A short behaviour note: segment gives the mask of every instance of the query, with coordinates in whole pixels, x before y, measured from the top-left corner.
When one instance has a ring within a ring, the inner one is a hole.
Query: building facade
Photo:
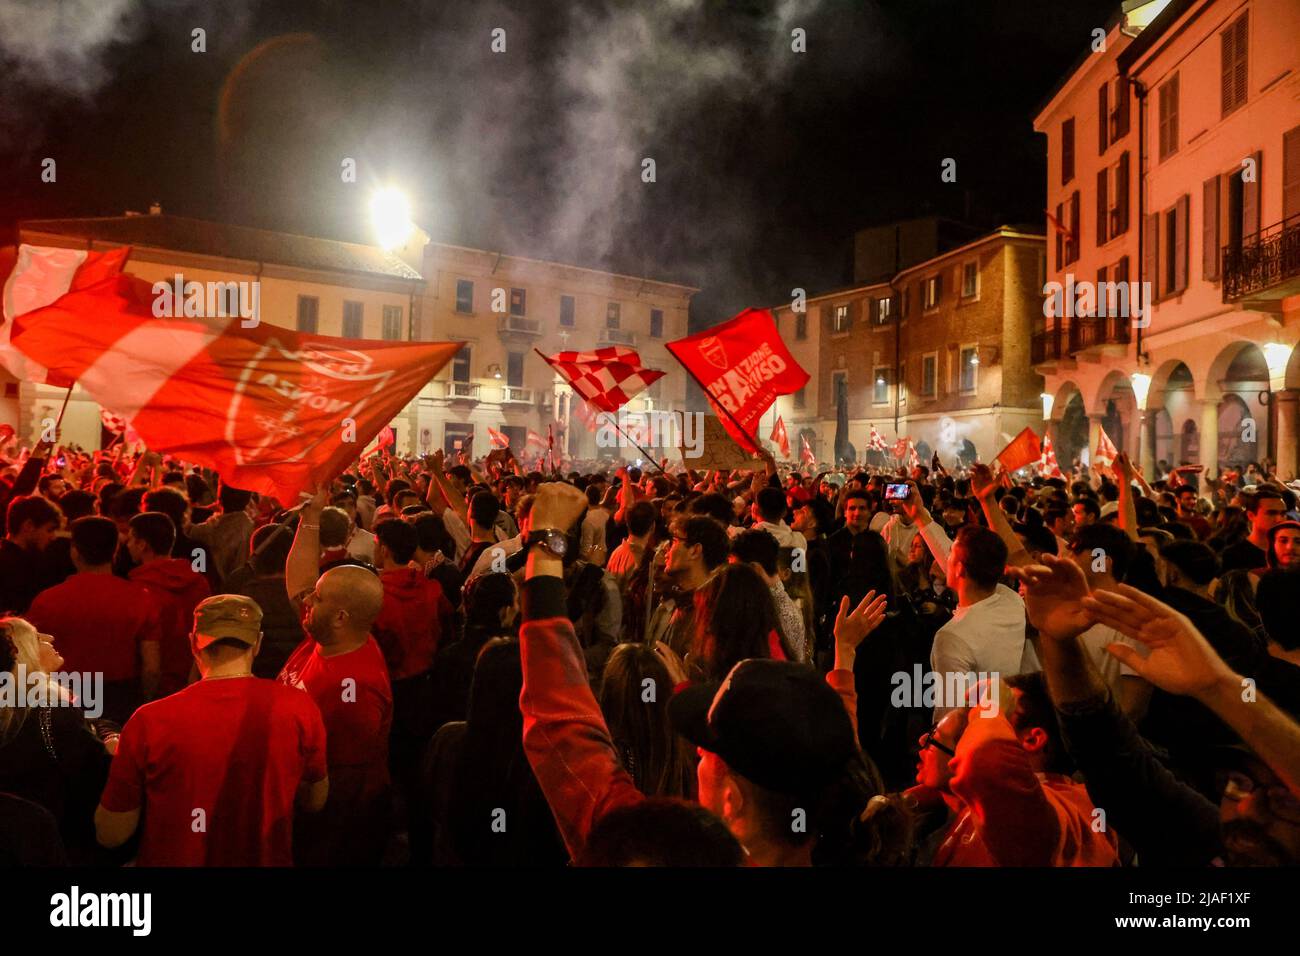
[[[692,288],[422,241],[392,253],[374,246],[246,228],[167,215],[156,209],[152,214],[93,219],[27,221],[19,224],[19,243],[92,249],[132,246],[128,271],[149,282],[256,283],[260,322],[341,338],[465,342],[465,347],[392,422],[398,454],[426,454],[439,447],[453,453],[473,434],[476,455],[490,450],[487,426],[509,435],[515,451],[524,450],[528,431],[556,435],[556,449],[574,457],[597,457],[597,452],[634,459],[642,455],[634,448],[596,449],[594,436],[574,413],[575,396],[535,351],[588,350],[611,343],[636,346],[646,365],[669,373],[628,406],[631,411],[683,409],[686,374],[664,349],[664,342],[684,336]],[[12,425],[22,441],[33,445],[45,420],[57,418],[66,390],[15,380],[1,369],[4,393],[0,421]],[[94,449],[108,442],[96,403],[75,387],[63,418],[61,440]]]
[[[1074,259],[1054,265],[1052,280],[1105,278],[1102,270],[1122,260],[1150,310],[1132,307],[1106,317],[1049,317],[1035,338],[1035,357],[1046,378],[1044,406],[1064,455],[1081,447],[1086,422],[1088,447],[1095,448],[1100,427],[1152,475],[1157,465],[1202,464],[1210,472],[1271,460],[1285,481],[1297,475],[1297,400],[1300,371],[1295,345],[1300,336],[1300,44],[1300,5],[1293,0],[1166,0],[1160,3],[1126,4],[1111,27],[1107,54],[1085,59],[1039,116],[1035,127],[1048,136],[1048,209],[1061,202],[1067,188],[1058,174],[1074,153],[1083,223],[1075,222]],[[1103,243],[1100,227],[1087,213],[1103,207],[1101,169],[1112,163],[1115,150],[1130,157],[1126,230]],[[1108,86],[1128,91],[1129,132],[1106,150],[1097,150],[1100,90]],[[1061,130],[1072,117],[1082,140],[1073,148]]]
[[[899,438],[909,438],[926,464],[936,452],[947,465],[957,458],[989,460],[1026,425],[1040,426],[1042,381],[1031,365],[1030,340],[1036,315],[1040,315],[1044,238],[1012,227],[1003,227],[903,270],[886,280],[809,298],[804,325],[809,334],[810,382],[804,395],[786,396],[792,416],[785,418],[792,437],[792,455],[798,454],[791,422],[815,436],[814,450],[819,461],[834,461],[841,400],[847,409],[847,438],[858,461],[893,461],[866,455],[872,426],[891,444]],[[799,347],[798,314],[790,303],[773,310],[786,342]],[[786,329],[795,326],[793,341]]]

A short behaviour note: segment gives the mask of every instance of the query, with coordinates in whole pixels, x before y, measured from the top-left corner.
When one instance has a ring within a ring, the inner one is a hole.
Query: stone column
[[[1294,480],[1300,472],[1300,464],[1297,460],[1297,428],[1300,421],[1300,389],[1285,389],[1272,393],[1272,402],[1276,405],[1275,426],[1275,454],[1277,474],[1284,481]]]
[[[1219,401],[1207,399],[1202,401],[1200,427],[1199,425],[1200,461],[1205,467],[1204,477],[1218,476],[1219,469],[1218,460]]]
[[[1138,432],[1138,466],[1141,474],[1149,482],[1155,479],[1154,458],[1152,451],[1154,424],[1154,416],[1152,412],[1145,410],[1139,410],[1137,414],[1140,422]]]

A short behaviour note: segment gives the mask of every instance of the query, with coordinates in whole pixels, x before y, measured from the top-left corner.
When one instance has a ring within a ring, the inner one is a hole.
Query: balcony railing
[[[1082,350],[1101,345],[1126,345],[1130,342],[1131,317],[1124,315],[1108,315],[1110,316],[1074,317],[1068,328],[1069,352],[1072,354]]]
[[[1300,216],[1294,216],[1244,239],[1241,244],[1224,246],[1222,250],[1223,279],[1222,288],[1223,302],[1232,302],[1244,298],[1279,299],[1300,291]]]
[[[470,382],[448,381],[446,385],[446,395],[448,399],[467,401],[479,401],[480,384]]]
[[[498,331],[501,332],[532,336],[540,336],[542,331],[540,319],[506,314],[498,317]]]
[[[608,345],[612,344],[632,346],[636,346],[636,333],[632,331],[619,328],[604,327],[601,331],[600,340],[601,344]]]
[[[503,386],[502,391],[502,403],[532,404],[534,400],[534,393],[532,389],[519,387],[507,386]]]
[[[1062,346],[1064,338],[1064,328],[1058,324],[1041,331],[1034,333],[1031,342],[1031,363],[1035,365],[1051,361],[1059,361],[1062,357]]]

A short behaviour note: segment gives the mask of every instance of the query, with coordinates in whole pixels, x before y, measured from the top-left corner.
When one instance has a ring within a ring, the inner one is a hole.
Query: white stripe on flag
[[[143,324],[116,341],[79,379],[79,384],[118,415],[131,420],[147,405],[172,376],[225,331],[224,325],[198,330],[190,326],[172,327],[164,320]],[[106,403],[100,395],[112,397]]]
[[[77,271],[89,256],[87,250],[36,246],[21,244],[13,270],[5,282],[0,300],[0,310],[3,320],[0,324],[0,362],[16,379],[45,383],[48,377],[47,369],[28,358],[9,343],[14,317],[51,304],[67,292]]]

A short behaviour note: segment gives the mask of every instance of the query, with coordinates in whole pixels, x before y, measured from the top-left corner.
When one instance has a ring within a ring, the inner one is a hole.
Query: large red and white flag
[[[800,434],[801,446],[801,462],[815,467],[817,462],[813,450],[810,445],[806,435]]]
[[[879,452],[886,452],[888,447],[882,436],[874,425],[871,425],[867,447],[867,449]]]
[[[493,449],[504,449],[509,447],[510,443],[509,436],[488,425],[487,429],[489,436],[491,445]]]
[[[594,410],[609,412],[615,412],[632,398],[663,376],[665,372],[644,367],[636,350],[620,346],[608,346],[589,352],[564,351],[550,357],[538,352]]]
[[[67,388],[73,384],[71,380],[51,371],[11,346],[11,336],[16,318],[53,303],[68,292],[83,290],[121,272],[130,250],[124,247],[103,252],[22,244],[15,249],[0,250],[0,277],[4,277],[0,305],[0,363],[17,379]]]
[[[779,395],[792,394],[805,386],[810,376],[797,363],[778,334],[776,323],[769,311],[750,308],[723,323],[700,333],[665,345],[701,385],[715,412],[732,438],[747,451],[760,452],[754,436],[760,419]]]
[[[908,468],[915,468],[920,466],[920,459],[919,454],[914,444],[909,439],[908,444]]]
[[[1093,456],[1094,464],[1108,466],[1112,465],[1118,454],[1118,450],[1103,428],[1099,426],[1099,434],[1097,446]]]
[[[909,436],[906,438],[900,437],[894,444],[892,449],[893,453],[893,457],[901,461],[907,453],[907,449],[911,441]]]
[[[72,290],[49,305],[15,317],[10,343],[29,360],[82,386],[97,402],[124,417],[152,450],[215,469],[229,485],[272,495],[285,504],[339,473],[457,352],[459,343],[405,343],[348,340],[300,333],[266,324],[241,329],[241,318],[163,319],[152,316],[152,284],[120,271],[88,287]]]
[[[1044,453],[1037,435],[1031,428],[1026,427],[1012,439],[1009,443],[995,458],[1006,472],[1013,472],[1028,465],[1039,461]]]
[[[770,436],[770,440],[776,442],[783,459],[789,459],[790,455],[790,446],[785,425],[781,416],[777,416],[777,418]]]

